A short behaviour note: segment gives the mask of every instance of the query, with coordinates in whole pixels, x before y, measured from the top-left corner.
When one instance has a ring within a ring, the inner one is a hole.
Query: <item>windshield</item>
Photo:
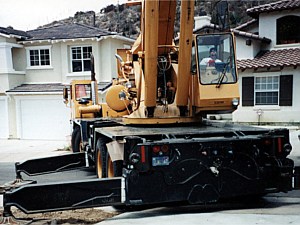
[[[213,34],[197,35],[197,54],[199,73],[199,79],[202,84],[214,84],[219,85],[227,83],[233,83],[237,82],[235,59],[233,39],[232,35],[230,33],[226,34]]]

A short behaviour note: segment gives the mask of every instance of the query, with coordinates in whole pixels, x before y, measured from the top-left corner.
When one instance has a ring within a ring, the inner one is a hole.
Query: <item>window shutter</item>
[[[279,105],[282,106],[292,106],[293,85],[293,75],[283,75],[281,76],[280,77],[280,82],[279,99]]]
[[[242,106],[254,106],[254,77],[243,77],[242,80]]]

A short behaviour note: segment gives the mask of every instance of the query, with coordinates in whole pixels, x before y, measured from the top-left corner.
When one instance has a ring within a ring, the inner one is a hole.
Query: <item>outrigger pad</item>
[[[15,217],[11,215],[12,216],[6,216],[0,217],[0,225],[25,225],[30,224],[34,221],[31,219],[27,219],[29,220],[15,218]]]
[[[16,180],[8,182],[0,186],[0,194],[4,194],[5,192],[19,187],[22,186],[30,184],[34,184],[38,182],[31,180],[16,179]]]

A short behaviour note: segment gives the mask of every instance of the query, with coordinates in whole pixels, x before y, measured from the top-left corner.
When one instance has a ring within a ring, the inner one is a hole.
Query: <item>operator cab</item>
[[[237,107],[239,103],[239,94],[238,79],[236,63],[234,37],[232,33],[213,33],[211,34],[202,34],[196,35],[192,52],[192,73],[197,76],[198,88],[198,92],[195,91],[195,106],[205,117],[207,113],[229,113],[234,111]]]
[[[221,34],[213,34],[197,35],[196,40],[197,61],[198,67],[198,72],[199,80],[202,85],[215,85],[219,86],[223,84],[229,84],[237,82],[237,73],[235,63],[235,55],[233,37],[231,33]]]

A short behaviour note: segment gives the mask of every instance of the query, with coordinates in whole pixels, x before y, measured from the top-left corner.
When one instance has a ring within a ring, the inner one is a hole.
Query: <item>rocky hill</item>
[[[78,12],[72,17],[57,21],[53,21],[52,23],[42,26],[45,27],[52,26],[58,24],[67,23],[71,23],[75,22],[97,27],[121,34],[128,37],[136,38],[139,33],[140,25],[140,6],[130,6],[130,7],[123,5],[110,5],[97,12],[92,11],[84,12]],[[259,5],[266,4],[266,3],[275,2],[275,0],[262,0],[258,1],[250,0],[232,0],[228,2],[228,11],[229,25],[231,28],[239,25],[251,19],[246,13],[246,9]],[[220,0],[214,0],[210,1],[206,0],[196,0],[195,5],[195,16],[204,15],[212,15],[212,22],[217,23],[216,14],[216,4]],[[176,4],[178,4],[176,16],[176,22],[175,33],[177,33],[179,29],[179,23],[180,13],[179,9],[180,5],[180,1]]]

